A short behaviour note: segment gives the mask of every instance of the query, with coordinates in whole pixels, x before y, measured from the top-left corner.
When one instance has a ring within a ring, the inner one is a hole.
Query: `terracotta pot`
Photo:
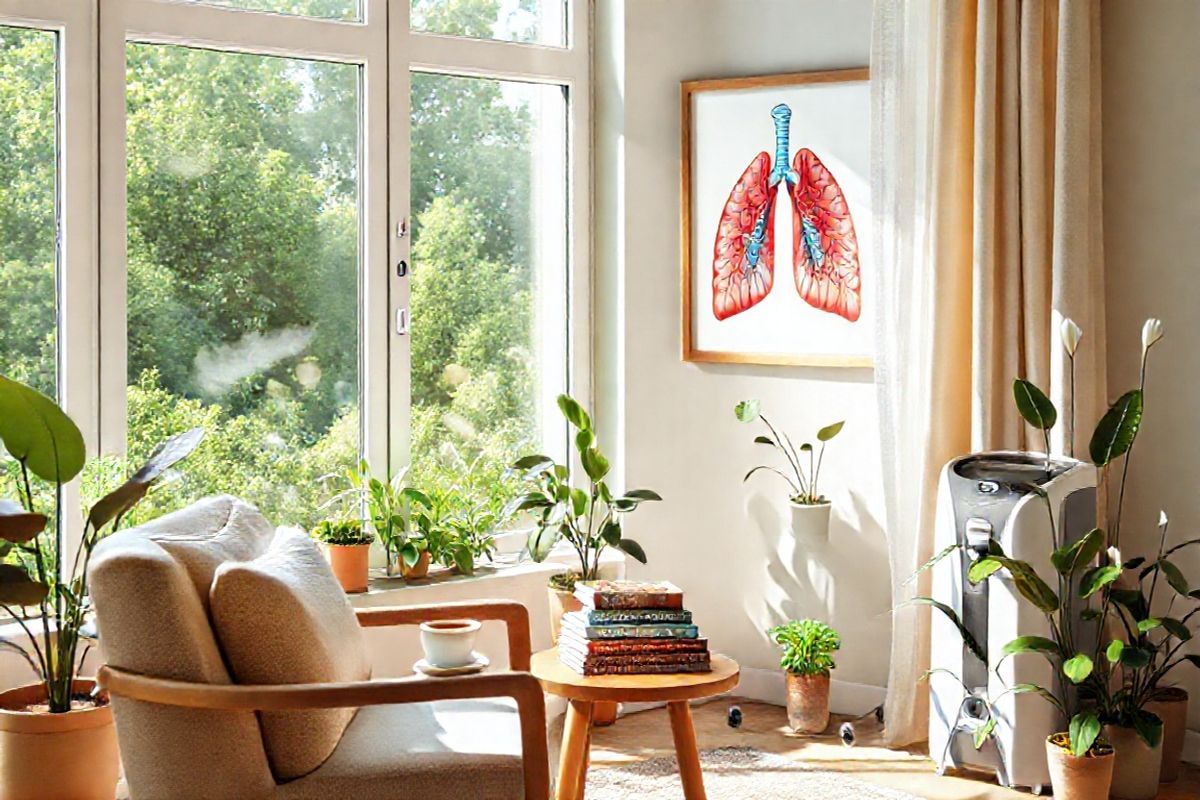
[[[582,609],[582,603],[570,592],[560,590],[550,585],[548,592],[550,611],[551,639],[557,644],[561,628],[562,614]]]
[[[1185,736],[1188,702],[1189,697],[1187,691],[1177,687],[1168,687],[1158,691],[1154,699],[1146,705],[1146,710],[1156,714],[1163,722],[1162,761],[1159,778],[1160,782],[1172,782],[1178,779]]]
[[[1110,796],[1119,800],[1151,800],[1157,795],[1163,748],[1161,740],[1156,748],[1149,748],[1132,727],[1105,725],[1101,733],[1116,751]]]
[[[420,579],[427,576],[431,562],[431,554],[427,550],[421,552],[417,562],[410,568],[401,558],[400,563],[400,574],[407,580]]]
[[[87,707],[59,714],[35,713],[19,710],[46,700],[46,684],[33,684],[0,693],[0,796],[6,800],[113,800],[119,775],[120,761],[111,706]],[[90,693],[95,684],[91,679],[78,679],[73,686],[80,695]]]
[[[830,716],[829,707],[830,675],[798,675],[790,672],[786,674],[787,688],[787,707],[789,724],[793,731],[804,734],[817,734],[823,732],[828,725]]]
[[[326,544],[326,552],[332,571],[346,593],[360,593],[368,590],[368,564],[370,545],[348,545]]]
[[[1093,753],[1078,757],[1052,741],[1057,735],[1065,738],[1066,734],[1056,734],[1046,740],[1047,761],[1055,800],[1101,800],[1108,797],[1112,780],[1115,757],[1111,748],[1101,754]]]
[[[790,502],[793,535],[802,540],[827,540],[832,506],[829,502],[813,505],[809,505]]]

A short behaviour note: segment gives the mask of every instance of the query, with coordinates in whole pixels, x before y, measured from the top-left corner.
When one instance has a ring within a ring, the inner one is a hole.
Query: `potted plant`
[[[13,481],[21,501],[0,500],[0,607],[25,631],[29,648],[7,639],[0,647],[20,654],[36,673],[39,682],[0,693],[0,750],[5,768],[0,773],[0,796],[8,800],[35,800],[48,797],[69,797],[84,800],[112,800],[119,775],[119,758],[111,707],[92,679],[79,676],[81,631],[90,616],[86,570],[96,543],[116,529],[165,471],[191,453],[205,435],[200,427],[168,439],[154,450],[147,462],[122,485],[96,502],[87,514],[80,544],[69,565],[65,565],[63,487],[82,472],[86,458],[83,438],[76,426],[53,400],[24,385],[0,375],[0,439],[14,463]]]
[[[361,520],[354,518],[322,520],[314,529],[313,536],[325,545],[325,549],[332,571],[346,593],[359,593],[367,591],[369,575],[368,571],[370,546],[374,540],[374,535],[365,529]]]
[[[406,578],[421,578],[427,574],[431,558],[424,541],[414,523],[415,514],[421,509],[428,509],[432,503],[425,493],[407,484],[407,467],[396,472],[391,478],[386,480],[373,476],[365,459],[359,461],[357,469],[346,469],[346,477],[349,487],[326,503],[323,507],[353,499],[356,505],[365,504],[368,520],[384,549],[386,575],[391,576],[401,575]]]
[[[832,655],[841,648],[840,638],[836,631],[823,622],[806,619],[794,620],[770,629],[769,636],[783,651],[780,663],[786,674],[788,721],[793,731],[804,734],[822,733],[829,723],[830,672],[836,667]]]
[[[785,457],[788,473],[771,465],[760,465],[753,468],[744,476],[744,482],[757,472],[765,470],[778,475],[788,483],[793,532],[797,537],[827,538],[832,504],[819,490],[819,480],[826,444],[840,433],[844,425],[844,420],[826,426],[817,431],[816,438],[820,445],[819,450],[809,441],[796,448],[786,433],[781,434],[761,412],[759,401],[751,399],[740,402],[735,408],[735,415],[740,422],[749,423],[760,420],[771,435],[756,435],[754,442],[772,447]],[[807,459],[807,467],[803,462]]]
[[[624,514],[635,511],[642,502],[662,500],[657,493],[648,489],[631,490],[620,496],[614,495],[604,480],[611,466],[598,447],[591,418],[578,402],[565,393],[556,398],[559,409],[576,432],[572,438],[587,480],[583,487],[573,487],[569,468],[544,455],[530,455],[517,460],[510,469],[534,488],[513,498],[504,509],[505,517],[523,511],[535,514],[535,528],[528,538],[527,552],[534,561],[543,562],[557,543],[566,542],[578,556],[579,570],[572,570],[575,579],[555,576],[550,583],[551,617],[560,617],[576,580],[596,580],[599,576],[600,556],[607,547],[616,547],[643,564],[648,560],[643,549],[636,541],[623,536],[622,519]]]

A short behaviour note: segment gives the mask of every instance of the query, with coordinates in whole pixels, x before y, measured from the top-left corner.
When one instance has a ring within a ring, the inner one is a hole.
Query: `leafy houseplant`
[[[544,455],[530,455],[519,459],[509,468],[533,488],[516,496],[505,506],[505,516],[521,512],[534,513],[536,526],[527,543],[527,552],[534,561],[543,562],[558,542],[566,542],[579,557],[576,579],[589,581],[598,579],[601,553],[608,547],[616,547],[643,564],[648,560],[641,545],[623,535],[622,518],[644,502],[662,500],[657,493],[648,489],[631,490],[616,496],[604,480],[610,469],[609,461],[599,449],[591,418],[578,402],[565,393],[556,398],[559,409],[575,431],[573,441],[587,479],[583,487],[573,487],[569,468]],[[576,608],[569,593],[551,584],[551,616],[554,638],[563,611]]]
[[[356,518],[343,518],[322,521],[313,529],[313,536],[324,544],[331,568],[346,593],[364,593],[368,587],[369,550],[375,536],[364,528],[362,521]]]
[[[832,654],[840,649],[841,643],[838,633],[828,625],[819,620],[793,620],[769,630],[769,637],[783,649],[780,665],[786,671],[789,726],[795,731],[809,734],[822,732],[828,726],[830,675],[835,666]]]
[[[0,694],[0,712],[10,718],[0,730],[0,748],[9,753],[11,765],[24,763],[18,752],[34,763],[42,758],[55,760],[54,787],[41,783],[48,773],[37,770],[38,785],[26,785],[33,777],[22,774],[19,767],[0,775],[0,794],[7,798],[59,796],[113,797],[119,768],[110,710],[92,680],[79,677],[81,633],[90,612],[86,571],[95,546],[116,529],[165,472],[193,451],[205,434],[200,427],[175,436],[158,446],[145,464],[122,485],[96,502],[86,516],[81,542],[68,571],[65,564],[63,486],[79,476],[87,461],[83,438],[78,428],[53,400],[22,384],[0,375],[0,439],[16,465],[15,483],[21,502],[0,499],[0,607],[18,623],[28,638],[29,649],[9,640],[0,645],[23,656],[37,673],[41,683]],[[68,718],[82,714],[102,714],[108,721],[80,732]],[[35,492],[34,478],[52,486],[53,518],[37,506],[46,493]],[[47,715],[15,714],[40,705]],[[29,717],[46,717],[63,723],[28,722]],[[69,748],[74,758],[65,761],[59,756]],[[24,731],[41,734],[30,739]]]
[[[423,577],[428,568],[430,558],[423,538],[415,535],[414,516],[419,509],[427,509],[432,505],[429,497],[423,492],[407,484],[407,468],[399,470],[388,481],[372,476],[367,462],[363,458],[356,469],[348,469],[345,474],[350,488],[333,498],[332,503],[351,497],[366,505],[368,520],[384,547],[387,575],[394,575],[401,571],[407,577]]]
[[[790,491],[789,498],[793,511],[793,530],[798,535],[827,535],[831,507],[829,501],[819,490],[819,480],[826,444],[839,434],[844,426],[844,420],[822,427],[816,434],[816,439],[820,444],[819,451],[811,442],[804,442],[797,449],[786,432],[781,433],[761,412],[759,401],[751,399],[740,402],[735,408],[735,415],[740,422],[747,423],[761,421],[771,435],[756,435],[755,443],[767,445],[778,451],[786,459],[788,472],[769,465],[760,465],[751,469],[743,478],[744,482],[759,471],[768,471],[776,474],[786,481]]]

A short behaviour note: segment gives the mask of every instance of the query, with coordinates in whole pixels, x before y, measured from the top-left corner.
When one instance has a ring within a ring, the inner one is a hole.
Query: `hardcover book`
[[[670,665],[704,663],[710,662],[710,655],[706,652],[653,654],[654,653],[639,653],[616,655],[581,656],[571,651],[560,651],[560,661],[574,667],[593,666],[660,665]]]
[[[589,640],[565,630],[561,633],[558,643],[559,651],[570,651],[585,655],[617,655],[635,653],[705,652],[708,648],[707,638],[682,639],[674,638],[652,639],[629,639]]]
[[[586,609],[683,609],[683,593],[678,587],[666,582],[648,582],[599,580],[577,583],[575,591],[575,595]]]
[[[589,624],[594,625],[639,624],[692,624],[692,613],[686,610],[678,609],[593,609],[586,612]]]
[[[698,637],[698,629],[696,625],[651,624],[641,625],[589,625],[585,612],[569,612],[563,616],[562,630],[586,639],[649,638],[681,638],[694,639]]]
[[[571,669],[580,674],[587,676],[646,674],[671,674],[712,672],[711,664],[707,662],[688,664],[666,665],[645,664],[641,665],[627,665],[593,666],[585,665],[577,666],[565,664]]]

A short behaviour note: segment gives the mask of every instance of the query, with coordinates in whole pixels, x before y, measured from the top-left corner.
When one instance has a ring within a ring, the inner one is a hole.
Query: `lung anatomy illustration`
[[[719,223],[714,248],[713,273],[713,313],[720,321],[749,310],[765,298],[774,285],[775,244],[774,239],[775,204],[780,183],[785,183],[792,211],[792,262],[796,288],[801,298],[811,306],[855,322],[861,314],[861,281],[858,246],[853,221],[843,192],[831,172],[810,149],[800,148],[789,168],[791,108],[783,103],[772,108],[776,139],[774,163],[767,152],[760,152],[748,165],[728,197]]]

